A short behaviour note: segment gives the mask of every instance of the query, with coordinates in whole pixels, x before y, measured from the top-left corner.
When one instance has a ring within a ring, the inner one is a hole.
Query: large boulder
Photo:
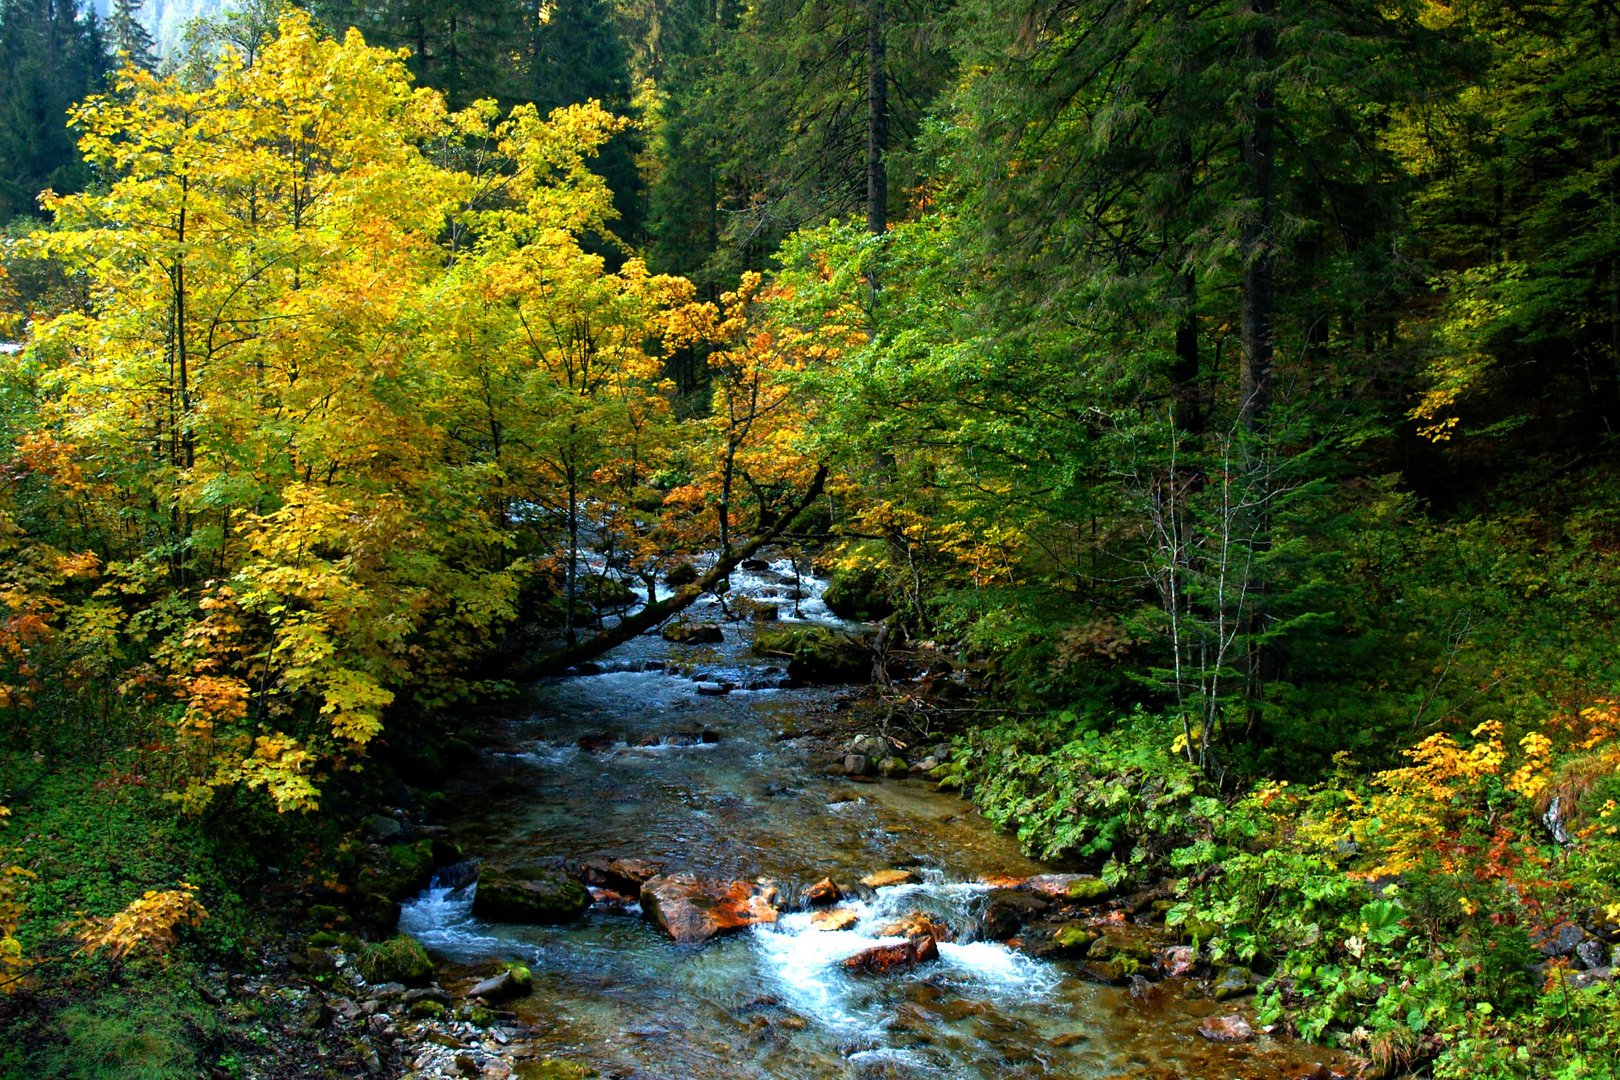
[[[644,916],[661,927],[678,943],[700,942],[759,923],[775,922],[779,916],[766,887],[749,881],[703,879],[694,874],[684,872],[648,879],[641,887],[640,901]]]
[[[480,874],[472,908],[474,916],[502,922],[555,925],[571,922],[582,916],[590,905],[591,899],[585,887],[562,871],[550,868],[521,868],[486,869]]]
[[[751,648],[756,656],[785,658],[790,681],[800,684],[830,684],[864,682],[871,677],[872,661],[870,653],[861,640],[853,635],[819,625],[763,626],[755,636]]]
[[[870,564],[862,564],[855,567],[834,569],[822,597],[823,601],[833,613],[843,618],[864,621],[877,621],[893,613],[895,606],[889,594],[886,578],[880,567]]]

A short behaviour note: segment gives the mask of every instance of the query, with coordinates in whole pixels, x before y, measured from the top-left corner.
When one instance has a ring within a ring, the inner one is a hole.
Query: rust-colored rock
[[[824,878],[805,889],[805,901],[812,906],[825,906],[835,903],[842,898],[842,893],[838,886],[829,878]]]
[[[847,908],[835,908],[817,912],[811,916],[811,924],[816,930],[825,931],[840,931],[848,929],[859,921],[859,916],[854,910]]]
[[[877,937],[904,937],[910,939],[930,938],[937,942],[951,942],[954,936],[948,926],[929,914],[921,911],[910,913],[898,920],[885,926],[877,931]]]
[[[922,937],[892,945],[876,946],[843,960],[843,968],[856,973],[881,975],[907,971],[921,963],[937,958],[938,950],[935,941],[930,937]]]
[[[679,873],[649,879],[641,886],[640,901],[644,916],[657,924],[679,942],[699,942],[756,924],[777,921],[778,913],[757,883],[732,880],[707,880],[690,873]]]
[[[1237,1015],[1210,1016],[1199,1025],[1198,1034],[1208,1040],[1227,1043],[1250,1041],[1254,1036],[1254,1031],[1248,1021]]]

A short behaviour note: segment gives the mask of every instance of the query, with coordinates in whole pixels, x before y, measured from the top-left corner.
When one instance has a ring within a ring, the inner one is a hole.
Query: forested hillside
[[[1620,876],[1620,8],[1598,0],[1176,3],[1087,0],[587,0],[240,5],[158,48],[125,3],[102,15],[51,0],[5,0],[0,18],[0,415],[0,1032],[0,1074],[236,1076],[197,973],[243,966],[265,898],[299,912],[315,887],[349,893],[360,817],[405,787],[429,791],[513,689],[677,616],[770,542],[812,551],[853,614],[874,621],[880,706],[909,740],[949,738],[953,751],[932,773],[1043,860],[1158,895],[1163,923],[1215,967],[1253,969],[1259,1022],[1356,1054],[1369,1076],[1610,1077],[1618,1072]],[[651,595],[614,633],[599,611],[633,586]],[[947,658],[916,679],[887,653]],[[943,669],[961,697],[929,694]]]

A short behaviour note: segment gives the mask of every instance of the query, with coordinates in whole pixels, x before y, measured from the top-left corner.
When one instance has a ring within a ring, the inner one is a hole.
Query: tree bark
[[[738,565],[781,534],[821,495],[827,476],[827,469],[823,465],[799,500],[756,538],[719,561],[698,581],[677,590],[664,600],[650,603],[640,611],[621,620],[617,625],[581,642],[517,665],[509,677],[520,680],[560,674],[570,667],[595,658],[653,628],[689,606],[704,594],[729,577]]]
[[[883,235],[887,227],[888,186],[884,159],[888,144],[888,127],[885,16],[883,0],[868,0],[867,50],[868,62],[867,187],[866,200],[867,228],[874,235]]]

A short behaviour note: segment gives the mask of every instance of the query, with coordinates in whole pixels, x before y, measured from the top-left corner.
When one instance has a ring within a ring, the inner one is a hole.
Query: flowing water
[[[1085,981],[1066,963],[1033,959],[1002,944],[974,940],[987,877],[1044,872],[962,803],[919,779],[859,785],[812,768],[809,740],[796,736],[808,711],[838,706],[828,690],[786,688],[782,673],[747,655],[748,623],[725,622],[725,643],[704,647],[671,644],[649,635],[623,646],[600,663],[601,673],[545,681],[532,687],[496,746],[450,795],[459,807],[451,831],[467,851],[495,862],[602,855],[641,858],[715,877],[774,880],[787,896],[827,875],[845,884],[896,865],[918,871],[919,882],[879,890],[851,903],[860,920],[846,932],[812,930],[806,911],[698,946],[676,944],[635,910],[596,910],[572,926],[528,928],[473,919],[470,891],[433,887],[405,907],[400,923],[443,962],[447,977],[486,970],[493,960],[522,960],[534,973],[535,994],[511,1006],[536,1027],[545,1050],[590,1062],[611,1077],[1293,1077],[1308,1071],[1314,1055],[1265,1040],[1241,1047],[1215,1046],[1193,1035],[1199,1018],[1216,1011],[1212,1001],[1185,1001],[1180,984],[1165,984],[1144,997]],[[847,973],[840,961],[878,943],[883,924],[915,911],[930,912],[956,932],[937,959],[902,975],[866,976]],[[734,575],[733,594],[778,600],[784,619],[838,623],[819,600],[821,584],[780,558],[768,570]],[[706,598],[687,618],[724,620],[715,600]]]

